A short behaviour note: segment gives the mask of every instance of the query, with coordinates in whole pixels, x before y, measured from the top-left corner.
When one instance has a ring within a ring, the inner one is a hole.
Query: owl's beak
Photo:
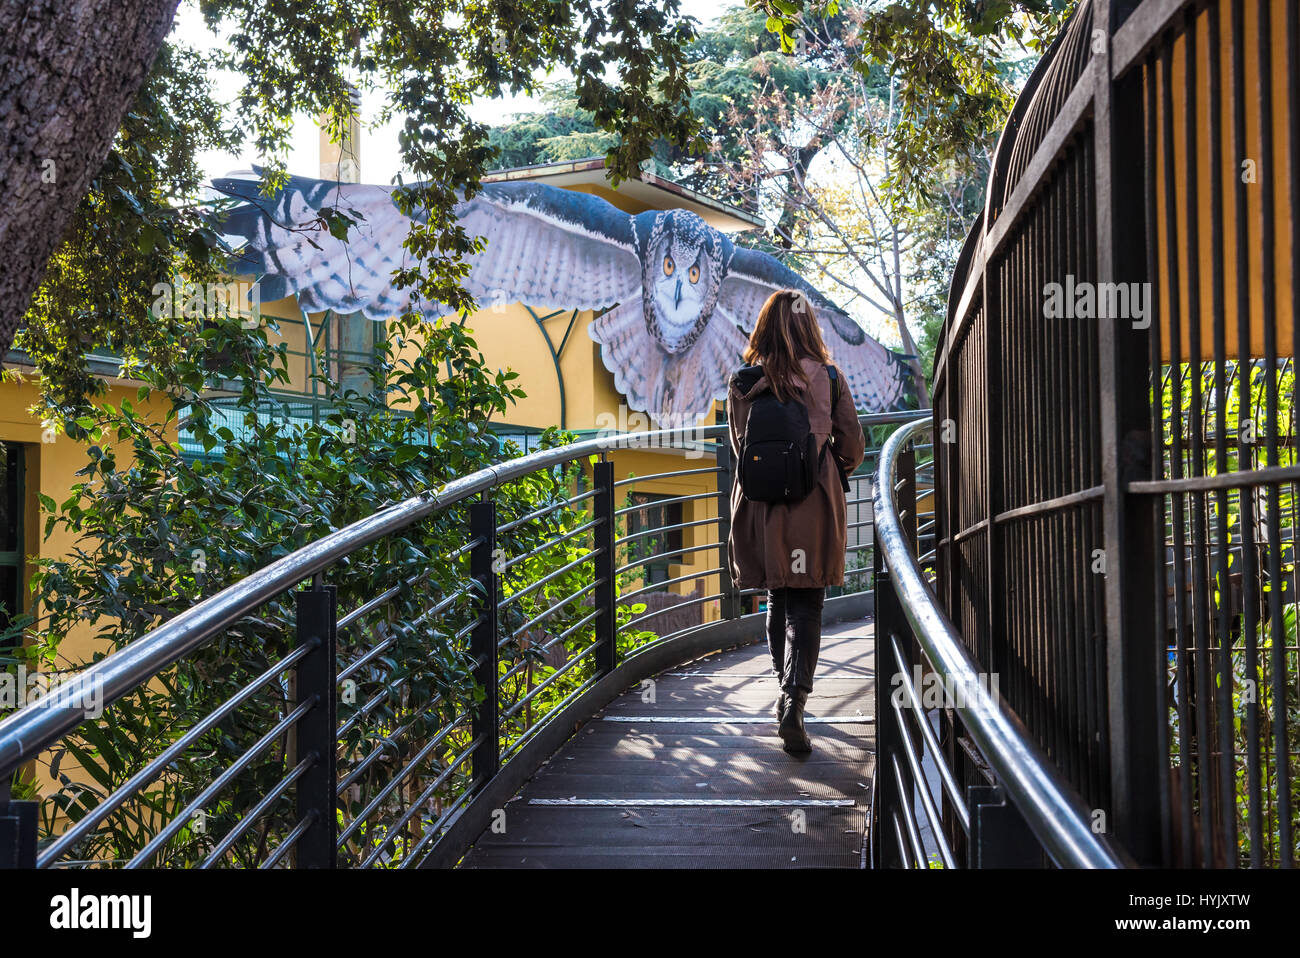
[[[682,283],[680,279],[676,283],[675,291],[674,306],[675,308],[680,305],[682,290]]]

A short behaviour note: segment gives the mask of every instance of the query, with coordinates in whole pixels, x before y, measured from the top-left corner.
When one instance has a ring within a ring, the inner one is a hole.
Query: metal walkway
[[[776,692],[764,645],[758,644],[711,655],[666,672],[619,697],[564,745],[509,802],[460,863],[467,868],[691,868],[862,867],[874,748],[872,625],[861,621],[827,626],[808,714],[814,753],[801,758],[783,752],[772,713]]]

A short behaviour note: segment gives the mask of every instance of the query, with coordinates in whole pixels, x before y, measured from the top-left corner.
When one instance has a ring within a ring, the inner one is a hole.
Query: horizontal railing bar
[[[1138,495],[1162,495],[1179,492],[1195,492],[1266,486],[1300,479],[1300,463],[1288,466],[1265,466],[1250,470],[1239,470],[1208,475],[1156,480],[1130,481],[1125,488],[1128,493]]]
[[[294,846],[301,837],[314,822],[318,813],[313,809],[287,834],[279,846],[274,850],[272,854],[258,869],[263,870],[273,869]]]
[[[519,563],[535,557],[574,537],[595,527],[605,520],[601,517],[597,517],[582,524],[562,535],[549,540],[545,543],[500,564],[498,571],[503,573]]]
[[[1110,68],[1112,77],[1117,79],[1132,66],[1169,27],[1175,19],[1183,16],[1185,9],[1191,5],[1185,0],[1148,0],[1137,7],[1114,33],[1111,42]]]
[[[592,561],[602,553],[603,549],[597,548],[583,555],[556,569],[522,589],[502,599],[498,604],[499,611],[520,600],[538,588],[582,564]]]
[[[597,608],[557,635],[550,638],[543,644],[537,648],[544,653],[590,622],[604,610]],[[529,661],[526,655],[524,660],[511,668],[499,678],[499,682],[512,677],[527,668]]]
[[[406,675],[389,684],[385,684],[381,690],[356,709],[350,717],[336,729],[336,738],[341,738],[360,722],[370,717],[370,713],[393,693],[399,691],[409,680],[412,676]],[[408,728],[423,714],[434,708],[443,701],[440,693],[422,707],[421,711],[406,724],[391,735],[396,735]]]
[[[527,621],[513,632],[498,642],[498,649],[502,648],[509,642],[573,600],[590,592],[606,581],[603,576],[573,593]]]
[[[694,552],[725,548],[726,543],[718,542],[713,542],[661,553],[657,553],[634,562],[616,568],[616,574],[622,574],[633,569],[674,556],[679,556]]]
[[[656,499],[650,502],[623,507],[615,510],[615,517],[654,508],[705,499],[717,499],[721,493],[715,490],[709,492],[692,494]]]
[[[562,508],[573,506],[594,496],[598,493],[599,489],[591,489],[574,496],[548,505],[496,527],[498,535],[505,534],[526,523]]]
[[[342,848],[350,837],[368,820],[394,790],[435,750],[441,745],[455,728],[462,722],[463,716],[444,727],[438,736],[429,742],[386,783],[338,836],[336,840],[336,847]]]
[[[716,524],[720,522],[720,517],[710,517],[703,519],[669,525],[639,532],[616,538],[615,544],[620,545],[632,540],[662,533],[676,531],[708,524]]]
[[[338,619],[336,626],[338,630],[344,629],[369,612],[379,607],[403,590],[412,587],[431,575],[431,570],[416,575],[394,586],[345,615]]]
[[[391,634],[373,646],[337,674],[335,678],[336,685],[345,681],[350,678],[359,670],[375,658],[397,643],[398,635]]]
[[[550,710],[537,722],[527,729],[508,747],[502,753],[502,762],[507,761],[512,755],[518,751],[539,731],[546,727],[554,716],[558,715],[574,700],[587,691],[603,677],[598,674],[590,677],[567,695]]]
[[[469,552],[474,548],[483,543],[482,537],[474,537],[452,552],[448,554],[448,559],[453,560]]]
[[[314,755],[300,761],[297,766],[281,779],[224,837],[199,867],[203,869],[212,868],[259,819],[315,762]]]
[[[604,610],[597,608],[577,622],[567,628],[545,644],[542,648],[547,650],[557,641],[562,641],[575,632],[589,623],[593,619]]]
[[[719,592],[678,603],[660,610],[649,612],[637,617],[618,627],[617,631],[621,632],[642,621],[666,613],[704,602],[722,598],[724,593]]]
[[[620,604],[636,596],[650,591],[662,591],[663,587],[698,578],[719,574],[725,570],[724,565],[709,569],[696,571],[691,573],[654,583],[629,593],[621,594],[619,598]]]
[[[430,713],[443,699],[439,694],[432,703],[421,708],[419,712],[402,726],[374,742],[375,746],[338,784],[335,795],[341,797],[346,790],[351,787],[372,763],[382,756],[386,748],[398,749],[400,737],[418,721]],[[471,713],[466,712],[458,715],[449,723],[440,730],[432,741],[435,746],[445,740],[456,728],[461,726]]]
[[[707,473],[717,473],[725,471],[724,467],[716,466],[684,470],[657,473],[640,476],[633,476],[626,479],[615,481],[614,488],[648,481]]]
[[[436,790],[450,778],[453,772],[485,742],[484,736],[479,734],[463,752],[447,765],[446,769],[429,785],[398,820],[391,825],[385,825],[386,835],[382,842],[374,848],[363,862],[361,867],[369,869],[408,822],[424,805]],[[473,789],[467,789],[462,795],[470,794]]]
[[[1104,486],[1098,485],[1093,487],[1050,499],[1003,511],[995,516],[994,522],[999,524],[1013,520],[1061,510],[1103,498],[1104,494]]]
[[[484,616],[480,613],[475,619],[459,630],[451,637],[453,643],[464,638],[484,621]]]
[[[946,763],[936,735],[925,718],[916,689],[909,675],[900,666],[896,675],[911,708],[918,718],[918,726],[925,747],[930,753],[939,773],[941,782],[957,815],[962,828],[968,835],[970,830],[969,812],[960,789],[951,770]],[[896,666],[905,661],[896,638],[890,634],[889,638]]]
[[[152,858],[193,816],[194,811],[203,807],[251,764],[254,759],[308,712],[319,704],[317,698],[313,697],[301,703],[261,737],[192,801],[188,804],[143,848],[125,865],[127,869],[139,868]]]
[[[501,713],[501,719],[506,720],[511,718],[530,702],[539,693],[546,689],[555,681],[581,663],[584,658],[603,643],[606,639],[597,639],[585,648],[573,656],[561,667],[557,669],[549,676],[533,688],[510,707]]]
[[[336,737],[341,738],[360,722],[369,718],[371,713],[392,694],[400,690],[409,680],[410,676],[408,675],[399,678],[390,684],[385,684],[382,689],[357,708],[349,718],[336,729]]]
[[[36,866],[43,869],[55,862],[60,855],[88,834],[111,813],[163,771],[194,743],[265,686],[302,660],[307,654],[320,645],[320,639],[313,639],[293,650],[216,709],[207,715],[92,809],[87,811],[83,817],[40,855]]]
[[[891,812],[891,819],[896,845],[899,855],[899,860],[903,868],[909,870],[914,869],[910,852],[906,845],[898,811],[896,809]]]
[[[897,788],[896,794],[900,796],[908,796],[910,800],[901,800],[897,803],[901,808],[908,838],[918,867],[925,868],[928,864],[928,858],[925,852],[910,799],[912,789],[907,788],[896,755],[890,754],[890,760]],[[917,791],[922,785],[917,783]]]

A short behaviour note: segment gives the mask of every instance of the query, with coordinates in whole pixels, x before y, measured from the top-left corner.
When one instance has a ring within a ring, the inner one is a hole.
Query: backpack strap
[[[831,364],[826,364],[831,386],[831,409],[832,421],[834,418],[835,408],[841,392],[841,383],[835,367]],[[843,490],[847,495],[850,491],[851,487],[846,476],[841,472],[837,465],[836,470]],[[833,437],[823,446],[823,453],[833,440]]]

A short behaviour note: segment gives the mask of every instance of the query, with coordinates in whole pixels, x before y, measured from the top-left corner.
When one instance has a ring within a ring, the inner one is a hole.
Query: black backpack
[[[756,397],[747,415],[738,471],[742,495],[752,501],[772,503],[794,503],[806,498],[816,485],[821,461],[829,442],[818,449],[816,436],[811,431],[806,406],[796,398],[782,402],[770,391]],[[734,376],[739,392],[747,392],[764,373],[760,366],[744,366]],[[833,412],[840,390],[836,369],[828,364]]]

